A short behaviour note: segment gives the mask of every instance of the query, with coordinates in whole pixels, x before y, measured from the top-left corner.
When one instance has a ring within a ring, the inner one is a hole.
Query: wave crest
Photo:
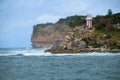
[[[116,54],[112,53],[100,53],[98,52],[86,53],[72,54],[54,54],[48,53],[44,53],[45,48],[40,48],[42,49],[11,49],[5,50],[7,49],[3,50],[0,50],[0,56],[74,56],[72,55],[77,56],[100,56],[113,55],[120,55],[120,53],[114,53]]]

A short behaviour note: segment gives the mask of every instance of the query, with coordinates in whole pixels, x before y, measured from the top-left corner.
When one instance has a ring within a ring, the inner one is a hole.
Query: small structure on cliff
[[[113,27],[119,29],[120,29],[120,23],[116,23],[118,24],[113,24]]]
[[[92,18],[91,14],[87,14],[86,23],[86,27],[87,25],[88,29],[92,29]]]

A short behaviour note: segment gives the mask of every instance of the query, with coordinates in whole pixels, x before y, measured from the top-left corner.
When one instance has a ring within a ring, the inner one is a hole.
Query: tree
[[[75,26],[73,22],[69,22],[69,27],[74,28]]]
[[[111,16],[112,14],[112,10],[110,8],[108,11],[108,14],[106,15]]]

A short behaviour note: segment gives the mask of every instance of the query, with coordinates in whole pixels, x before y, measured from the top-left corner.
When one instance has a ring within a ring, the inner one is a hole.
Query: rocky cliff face
[[[61,53],[74,53],[89,52],[120,52],[120,41],[111,40],[111,36],[108,34],[104,34],[101,36],[100,37],[98,36],[94,33],[94,28],[93,30],[89,30],[87,27],[83,26],[79,26],[77,27],[68,29],[66,33],[63,38],[62,42],[58,45],[56,45],[49,49],[44,52],[50,52],[54,54]]]
[[[74,48],[75,49],[79,49],[87,47],[86,46],[85,40],[84,42],[82,39],[85,38],[87,35],[88,37],[89,31],[85,26],[77,26],[79,27],[75,27],[75,28],[70,30],[66,32],[66,34],[63,39],[60,45],[60,48],[65,49],[73,49]]]
[[[66,32],[69,27],[67,25],[59,24],[42,24],[38,25],[35,25],[33,28],[33,33],[31,39],[33,49],[34,48],[40,48],[40,47],[44,48],[51,47],[55,45],[57,45],[61,42],[63,38],[66,33]]]
[[[112,31],[108,29],[106,33],[105,29],[106,30],[105,26],[103,26],[103,23],[100,23],[99,20],[103,20],[101,18],[105,19],[107,21],[106,16],[102,17],[95,17],[93,20],[93,30],[88,30],[85,26],[81,26],[81,25],[85,25],[85,16],[71,16],[69,17],[60,19],[57,23],[53,24],[51,23],[43,24],[39,24],[35,25],[33,29],[33,33],[31,39],[32,44],[33,48],[38,48],[42,47],[44,48],[49,47],[56,46],[58,47],[54,47],[55,49],[52,48],[54,51],[57,48],[63,49],[63,53],[66,48],[68,51],[72,49],[72,50],[77,49],[77,50],[84,49],[88,48],[88,51],[92,49],[90,48],[100,48],[106,46],[108,50],[109,49],[120,49],[120,29],[116,29],[112,28]],[[113,16],[113,18],[118,19],[115,17],[117,16],[118,17],[120,15],[116,15],[116,16]],[[96,29],[100,27],[102,29]],[[106,25],[108,23],[106,22],[105,22]],[[114,23],[116,23],[115,21]],[[59,51],[58,49],[57,51]]]
[[[93,34],[92,35],[89,31],[85,33],[89,33],[86,35],[87,34],[76,33],[76,31],[72,30],[74,31],[67,32],[65,36],[60,44],[49,49],[45,50],[45,52],[51,52],[53,54],[63,54],[61,53],[65,54],[63,53],[68,54],[73,54],[87,52],[120,52],[120,42],[118,41],[119,42],[112,41],[108,42],[110,41],[108,40],[97,39],[99,38]],[[109,47],[111,46],[109,45],[114,45],[115,48],[114,49]],[[78,34],[83,36],[81,37],[82,36],[76,37],[76,35],[79,35]],[[115,46],[117,46],[116,48]]]

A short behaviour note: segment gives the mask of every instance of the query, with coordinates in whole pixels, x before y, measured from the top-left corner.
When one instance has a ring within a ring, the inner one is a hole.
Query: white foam
[[[3,50],[1,51],[0,49],[0,56],[101,56],[114,55],[120,55],[120,53],[114,53],[116,54],[108,53],[100,53],[98,52],[86,53],[72,54],[58,54],[44,53],[45,48],[44,50],[43,48],[41,49],[17,49],[7,50]]]
[[[51,54],[49,53],[44,53],[44,50],[46,49],[14,49],[16,50],[11,49],[13,50],[6,50],[2,51],[4,50],[0,51],[0,56],[15,56],[19,55],[28,56],[42,56],[40,55],[46,56]]]
[[[120,53],[106,53],[94,52],[90,52],[88,53],[84,53],[72,54],[53,54],[53,56],[107,56],[116,55],[120,55]]]

